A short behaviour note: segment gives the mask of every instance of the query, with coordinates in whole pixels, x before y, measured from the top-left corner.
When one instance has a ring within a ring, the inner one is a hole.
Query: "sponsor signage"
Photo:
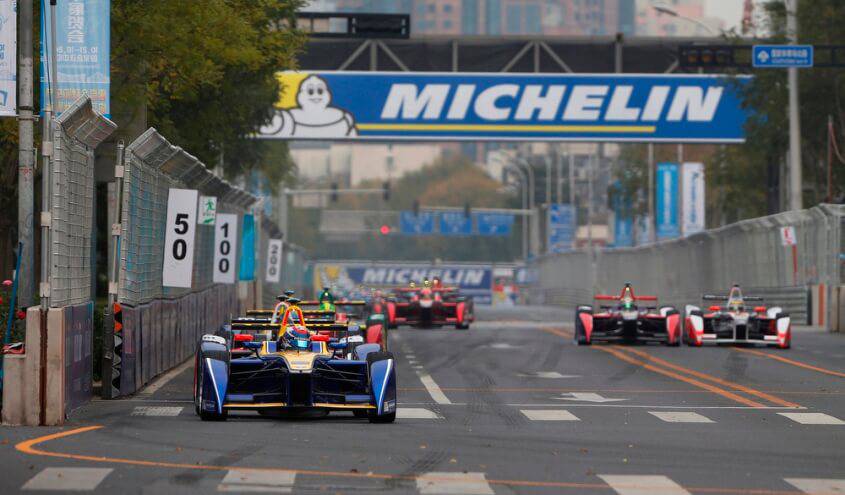
[[[750,78],[713,75],[550,74],[366,72],[283,72],[279,74],[281,92],[271,123],[263,127],[256,137],[272,139],[404,140],[520,140],[672,142],[743,142],[745,115],[737,90]]]
[[[265,281],[272,283],[279,283],[280,279],[282,264],[282,251],[283,245],[281,239],[268,239],[268,246],[266,266]]]
[[[441,235],[470,235],[472,232],[472,221],[470,216],[465,215],[463,211],[455,212],[443,212],[439,213],[439,227]]]
[[[636,241],[637,245],[643,245],[651,243],[651,226],[650,217],[647,215],[641,215],[636,217],[635,221],[636,229]]]
[[[0,116],[16,116],[16,86],[17,64],[17,0],[0,0]]]
[[[216,215],[215,228],[215,238],[213,282],[216,283],[231,284],[235,284],[235,278],[236,268],[235,264],[238,240],[238,215],[220,213]]]
[[[682,226],[683,235],[688,235],[703,231],[705,228],[705,194],[704,167],[703,163],[694,163],[691,162],[682,164],[682,205],[681,209],[683,217]]]
[[[752,66],[756,68],[809,68],[813,66],[814,50],[813,45],[754,45],[752,55]]]
[[[794,226],[787,226],[783,227],[780,227],[780,236],[783,247],[796,246],[797,244],[796,234]]]
[[[362,286],[368,288],[386,288],[407,287],[412,281],[418,284],[424,280],[439,277],[445,286],[458,287],[464,295],[472,296],[477,304],[489,304],[491,300],[492,274],[492,265],[440,265],[436,266],[419,264],[380,264],[336,263],[316,263],[314,269],[314,287],[330,287],[340,295],[355,291]]]
[[[634,244],[633,219],[619,212],[615,213],[614,226],[614,247],[632,247]]]
[[[656,182],[656,234],[658,240],[680,237],[678,198],[679,194],[679,166],[675,163],[661,163],[657,165]]]
[[[250,281],[255,279],[255,220],[254,215],[250,214],[243,215],[242,242],[239,271],[239,280],[244,281]]]
[[[510,214],[494,213],[473,213],[476,219],[477,233],[484,236],[505,236],[510,235],[514,221],[514,215]]]
[[[164,249],[164,257],[162,273],[162,284],[166,287],[190,288],[192,284],[193,263],[195,242],[196,219],[198,191],[187,189],[180,189],[170,188],[168,195],[166,229]]]
[[[559,253],[571,250],[575,239],[576,217],[575,206],[568,204],[550,204],[547,214],[547,240],[548,252],[553,253]]]
[[[402,234],[412,235],[434,234],[434,214],[430,212],[420,212],[415,215],[413,211],[402,211],[400,214],[400,230]]]
[[[53,109],[57,116],[85,93],[92,99],[93,109],[106,117],[110,117],[110,0],[64,0],[56,3],[56,39],[55,44],[49,35],[51,9],[47,2],[42,2],[41,17],[41,39],[48,42],[41,44],[41,103],[43,109],[50,100],[51,95],[46,76],[50,69],[47,65],[47,56],[48,50],[55,53],[58,76],[53,84],[57,90],[53,96]]]

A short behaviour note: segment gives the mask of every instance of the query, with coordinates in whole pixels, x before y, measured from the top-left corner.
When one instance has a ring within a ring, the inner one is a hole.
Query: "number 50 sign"
[[[166,228],[162,280],[163,286],[172,287],[190,288],[192,284],[192,278],[198,192],[195,190],[170,188],[168,196]]]

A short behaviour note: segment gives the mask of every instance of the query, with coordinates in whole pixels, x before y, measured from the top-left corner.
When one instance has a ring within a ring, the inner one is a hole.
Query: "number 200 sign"
[[[195,190],[170,188],[168,196],[167,217],[162,278],[163,286],[170,287],[190,288],[192,284],[192,278],[198,192]]]
[[[281,239],[268,239],[268,245],[267,262],[265,278],[266,281],[272,283],[276,283],[280,282],[282,253],[282,248],[283,244]]]
[[[234,214],[224,214],[218,213],[216,217],[215,230],[215,241],[213,283],[235,284],[237,241],[238,237],[238,215]]]

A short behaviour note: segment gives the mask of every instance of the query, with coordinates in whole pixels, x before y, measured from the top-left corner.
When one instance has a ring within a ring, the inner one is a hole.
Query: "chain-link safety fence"
[[[42,218],[42,224],[48,224],[49,248],[49,260],[45,263],[46,275],[42,280],[41,295],[49,307],[60,307],[87,303],[93,299],[92,278],[92,241],[94,210],[94,149],[116,129],[116,124],[92,110],[91,100],[86,96],[79,99],[52,122],[53,144],[52,156],[49,162],[49,209],[49,218]]]
[[[744,221],[681,238],[642,247],[576,251],[540,257],[530,265],[537,279],[530,296],[532,302],[573,307],[580,304],[591,304],[595,293],[617,293],[625,282],[633,283],[636,293],[657,295],[661,302],[683,309],[688,304],[701,305],[702,294],[726,295],[732,283],[740,284],[746,294],[763,296],[769,306],[783,306],[797,324],[825,325],[825,300],[829,301],[833,290],[841,284],[842,221],[845,216],[845,206],[822,205],[810,209],[783,213]]]

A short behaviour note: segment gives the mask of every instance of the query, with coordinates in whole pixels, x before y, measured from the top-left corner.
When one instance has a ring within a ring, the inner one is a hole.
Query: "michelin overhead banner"
[[[314,267],[314,288],[331,287],[337,296],[354,299],[366,297],[371,288],[386,288],[407,287],[412,281],[419,284],[425,279],[440,278],[446,287],[458,287],[464,295],[473,297],[476,303],[488,305],[491,301],[492,277],[492,265],[436,265],[389,263],[382,264],[360,263],[316,263]]]
[[[743,142],[746,116],[736,90],[750,79],[708,75],[549,74],[362,72],[281,72],[279,76],[282,89],[272,122],[261,129],[258,137],[272,139],[475,140],[635,141],[646,142]]]
[[[16,116],[16,98],[17,48],[16,44],[17,36],[17,22],[16,18],[17,0],[0,0],[0,116]]]

